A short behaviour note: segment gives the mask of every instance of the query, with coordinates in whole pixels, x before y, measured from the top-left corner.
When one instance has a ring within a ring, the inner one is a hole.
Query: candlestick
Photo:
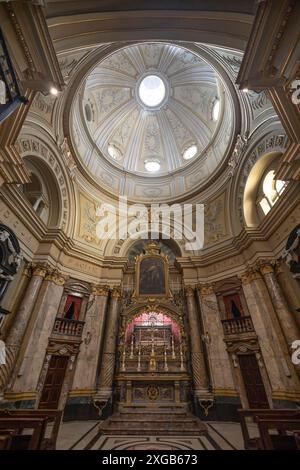
[[[184,365],[183,356],[182,345],[180,342],[180,359],[181,363],[180,370],[183,371],[185,370]]]
[[[122,360],[122,364],[121,371],[125,372],[126,370],[126,351],[125,344],[123,348]]]
[[[131,346],[130,359],[133,359],[133,355],[134,339],[134,334],[132,334],[131,342]]]
[[[164,368],[167,373],[168,369],[167,356],[166,346],[164,352],[164,356],[165,362],[164,360],[165,364],[164,362]]]
[[[140,371],[141,369],[141,351],[140,346],[139,344],[138,357],[137,371]]]
[[[172,351],[172,358],[174,359],[176,358],[174,346],[174,337],[172,333],[171,337]]]

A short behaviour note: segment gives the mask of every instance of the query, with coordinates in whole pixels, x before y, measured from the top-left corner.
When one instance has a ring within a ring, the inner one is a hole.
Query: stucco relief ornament
[[[230,168],[229,172],[229,176],[232,177],[233,176],[241,156],[246,148],[248,144],[249,136],[249,132],[247,131],[243,134],[245,135],[238,134],[237,136],[237,140],[232,154],[228,163],[228,165]]]
[[[294,239],[290,245],[284,249],[282,256],[283,259],[289,268],[292,273],[294,278],[299,279],[300,279],[300,228],[298,228],[295,233],[294,238]]]
[[[61,152],[72,179],[75,177],[75,171],[77,167],[77,166],[70,150],[68,143],[67,138],[65,137],[60,145]]]

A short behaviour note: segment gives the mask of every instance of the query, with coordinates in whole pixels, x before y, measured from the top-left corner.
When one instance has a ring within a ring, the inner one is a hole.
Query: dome
[[[110,190],[138,198],[178,195],[188,191],[212,174],[225,154],[233,127],[231,107],[227,99],[223,82],[216,70],[201,54],[175,44],[153,42],[127,46],[112,53],[98,62],[86,77],[81,90],[76,96],[73,108],[72,129],[74,147],[90,174]]]

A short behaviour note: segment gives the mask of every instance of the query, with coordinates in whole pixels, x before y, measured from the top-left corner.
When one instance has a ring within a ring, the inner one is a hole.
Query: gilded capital
[[[259,270],[263,275],[274,272],[274,266],[272,261],[262,260],[257,263],[257,265]]]
[[[195,296],[194,295],[194,288],[191,286],[185,286],[185,292],[187,297]]]
[[[49,266],[45,263],[38,263],[32,265],[32,275],[34,276],[45,277],[49,269]]]
[[[65,283],[67,279],[68,278],[58,271],[60,270],[54,269],[50,271],[49,271],[45,279],[54,283],[59,286],[63,286]]]
[[[109,286],[105,285],[93,285],[92,288],[92,293],[96,296],[108,296],[109,292]]]
[[[27,263],[24,268],[22,274],[24,277],[31,278],[31,277],[33,273],[34,265],[33,267],[32,263]]]
[[[243,285],[249,284],[255,280],[260,279],[261,279],[261,275],[259,270],[256,270],[252,268],[252,269],[247,270],[246,272],[239,276],[241,280]]]
[[[212,284],[199,284],[198,283],[197,288],[199,292],[200,296],[204,296],[213,294],[214,293],[214,289]]]
[[[121,296],[121,291],[119,286],[114,286],[111,291],[111,296],[114,298],[120,298]]]

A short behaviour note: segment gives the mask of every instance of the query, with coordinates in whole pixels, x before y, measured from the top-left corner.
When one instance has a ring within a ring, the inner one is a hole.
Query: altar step
[[[207,429],[201,420],[188,411],[182,410],[165,412],[159,411],[153,411],[147,410],[135,411],[115,412],[112,416],[101,423],[99,431],[103,434],[108,435],[130,435],[134,436],[139,435],[165,435],[198,436],[207,432]]]

